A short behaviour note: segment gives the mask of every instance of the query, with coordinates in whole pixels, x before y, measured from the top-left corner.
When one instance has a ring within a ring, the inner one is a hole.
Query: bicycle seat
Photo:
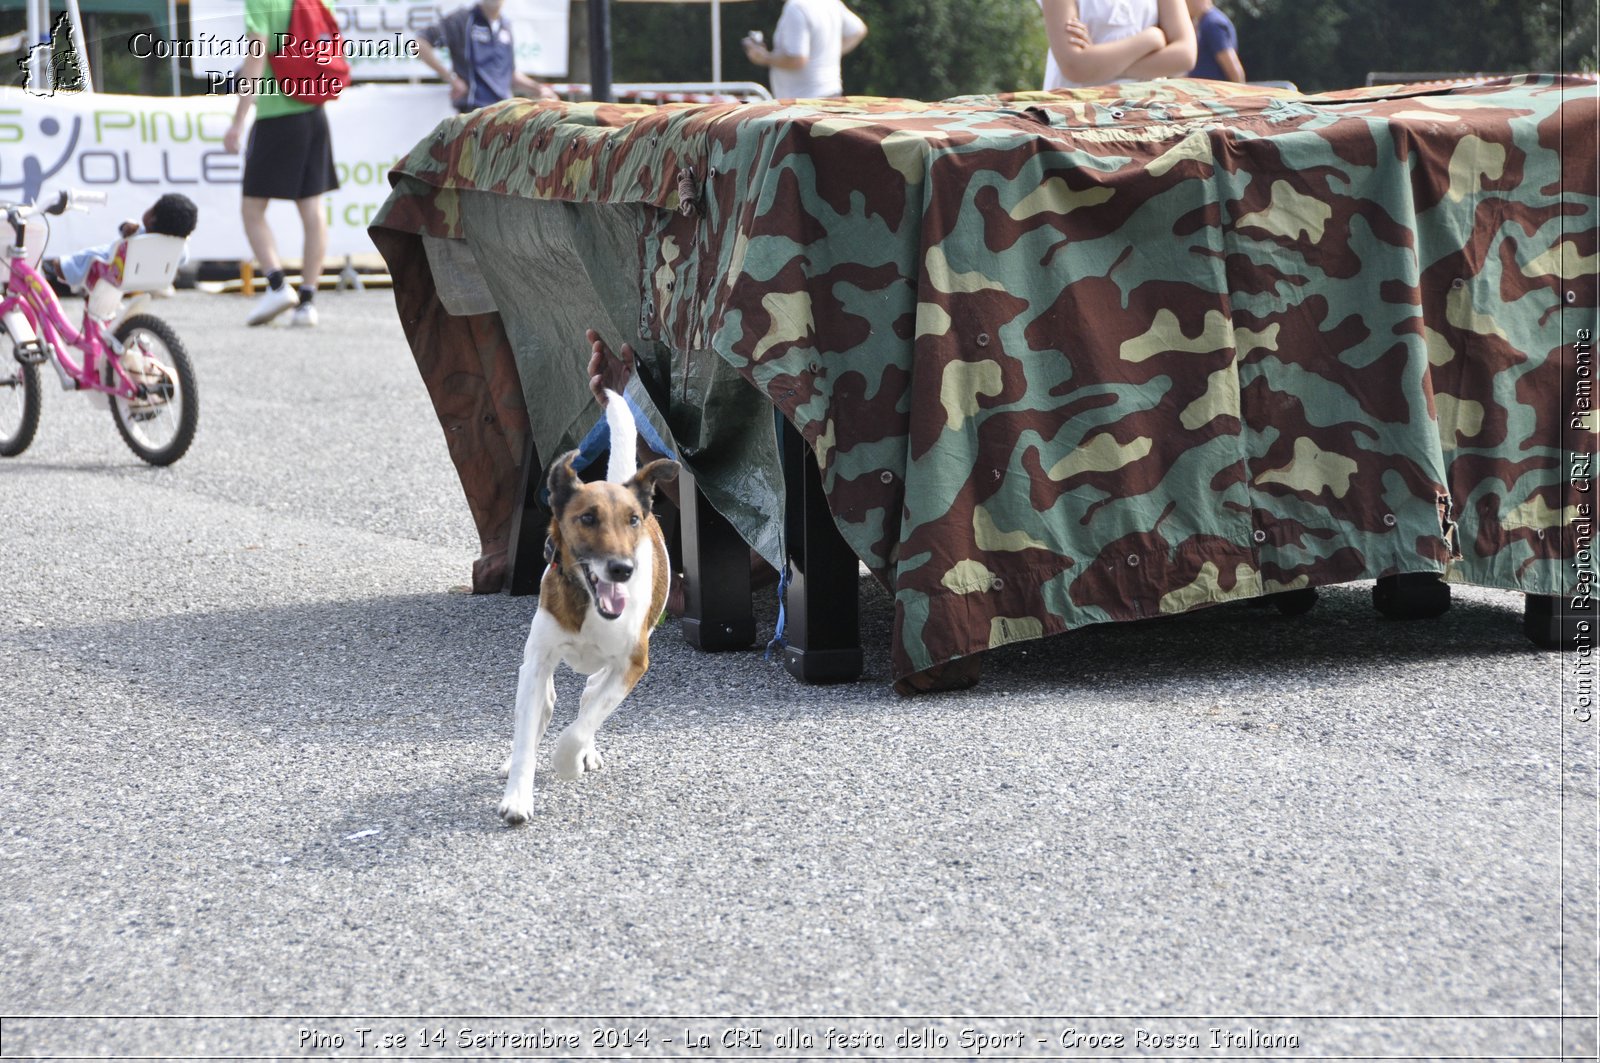
[[[91,263],[86,283],[88,296],[87,307],[90,314],[103,319],[115,314],[124,294],[165,290],[171,283],[184,254],[186,243],[185,238],[156,234],[142,234],[124,240],[115,246],[111,262],[97,261]]]

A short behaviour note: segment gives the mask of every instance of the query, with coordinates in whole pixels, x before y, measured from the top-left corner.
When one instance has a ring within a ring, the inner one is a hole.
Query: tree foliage
[[[1596,65],[1596,6],[1593,0],[1223,0],[1238,29],[1240,54],[1250,78],[1293,81],[1304,90],[1317,91],[1363,85],[1371,72],[1416,73],[1592,72]]]
[[[957,95],[991,93],[1039,87],[1046,47],[1041,13],[1035,0],[923,0],[917,4],[898,0],[859,0],[852,6],[872,28],[866,41],[846,62],[845,78],[847,91],[922,99],[942,99]]]
[[[1042,76],[1045,41],[1037,0],[850,0],[850,6],[870,25],[867,40],[844,61],[844,80],[846,93],[927,99],[1037,87]],[[616,81],[703,81],[710,77],[710,20],[706,4],[612,4],[613,76]],[[723,75],[725,79],[768,82],[767,71],[748,62],[738,41],[750,30],[759,29],[770,39],[782,8],[782,0],[723,5]],[[586,33],[586,18],[575,4],[573,23],[575,34]]]
[[[1251,79],[1292,81],[1309,92],[1362,85],[1369,72],[1593,72],[1597,64],[1595,0],[1219,0],[1239,28],[1241,56]],[[846,0],[871,26],[867,41],[844,62],[846,92],[927,99],[1038,87],[1046,45],[1038,0]],[[709,7],[702,4],[613,3],[614,75],[618,81],[703,81],[710,76]],[[767,82],[767,72],[746,61],[738,41],[751,28],[772,34],[783,0],[724,4],[723,77]],[[574,4],[574,35],[584,34],[583,3]]]

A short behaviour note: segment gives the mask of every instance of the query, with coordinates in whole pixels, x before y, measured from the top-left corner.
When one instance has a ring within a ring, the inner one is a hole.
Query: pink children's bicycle
[[[7,272],[0,279],[0,457],[18,456],[29,447],[38,429],[42,399],[38,366],[49,361],[65,390],[105,396],[119,433],[136,455],[154,466],[170,465],[185,454],[196,432],[199,410],[194,371],[184,346],[166,322],[139,311],[148,294],[125,305],[123,295],[165,290],[182,259],[185,241],[179,237],[141,233],[116,243],[109,262],[93,262],[87,278],[87,295],[81,328],[74,329],[48,283],[36,267],[43,254],[47,227],[41,215],[60,215],[70,208],[105,202],[104,194],[63,192],[46,208],[0,202],[12,231]]]

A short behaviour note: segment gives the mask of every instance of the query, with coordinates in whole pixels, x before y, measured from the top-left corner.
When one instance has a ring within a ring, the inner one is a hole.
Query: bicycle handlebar
[[[104,206],[108,201],[108,196],[105,191],[73,190],[60,191],[53,201],[47,205],[31,204],[2,204],[8,219],[16,223],[28,217],[41,214],[60,215],[71,209],[86,210],[92,205]]]

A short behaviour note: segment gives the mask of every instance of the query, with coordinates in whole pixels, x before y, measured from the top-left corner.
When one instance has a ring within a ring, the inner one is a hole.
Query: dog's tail
[[[609,456],[606,479],[615,483],[624,483],[633,477],[638,470],[637,453],[637,428],[635,420],[626,400],[614,391],[607,389],[605,412],[609,435]]]

